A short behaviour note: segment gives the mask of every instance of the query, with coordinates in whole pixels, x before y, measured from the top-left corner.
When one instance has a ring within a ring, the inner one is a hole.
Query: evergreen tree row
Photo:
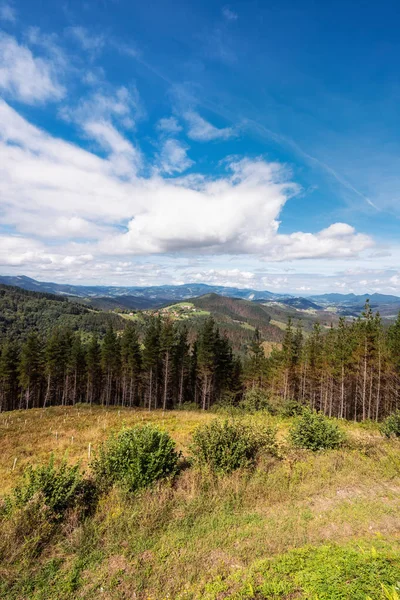
[[[324,413],[329,416],[358,420],[374,419],[379,420],[400,407],[400,314],[394,324],[388,328],[383,326],[379,313],[373,314],[368,300],[361,318],[349,322],[341,317],[337,326],[324,331],[317,322],[312,333],[308,338],[303,335],[301,324],[294,328],[293,323],[289,320],[281,350],[273,351],[268,359],[264,357],[260,341],[255,339],[247,363],[247,384],[251,383],[268,389],[272,397],[279,397],[284,401],[294,400]]]
[[[110,326],[101,340],[96,333],[90,335],[65,328],[56,328],[46,337],[32,330],[22,342],[6,337],[0,345],[0,410],[74,404],[79,402],[145,407],[149,410],[176,408],[188,402],[206,410],[217,402],[239,403],[246,391],[253,388],[262,389],[273,400],[283,404],[295,401],[320,411],[329,416],[356,420],[381,419],[400,407],[400,316],[391,327],[384,327],[378,313],[373,314],[368,302],[361,318],[350,322],[341,317],[337,326],[326,330],[317,323],[311,335],[305,336],[300,325],[295,327],[289,318],[282,348],[276,347],[267,358],[258,329],[244,359],[234,356],[229,340],[221,335],[212,317],[205,320],[194,338],[182,324],[158,317],[149,317],[144,330],[139,334],[134,324],[129,323],[123,331],[116,331]]]
[[[142,406],[150,410],[160,408],[166,409],[181,406],[187,402],[194,402],[206,409],[228,392],[240,396],[241,386],[241,363],[234,355],[229,341],[221,335],[212,318],[205,321],[193,343],[189,345],[188,330],[168,320],[153,317],[148,320],[144,334],[140,340],[135,325],[129,323],[122,332],[116,332],[110,326],[101,340],[94,333],[83,341],[81,333],[58,327],[47,337],[40,336],[37,332],[31,332],[23,343],[6,338],[1,345],[0,362],[0,411],[22,408],[43,407],[54,405],[72,405],[79,402],[98,403],[105,405]]]

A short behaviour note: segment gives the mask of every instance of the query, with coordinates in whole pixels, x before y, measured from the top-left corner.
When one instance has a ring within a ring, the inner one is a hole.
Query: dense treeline
[[[159,408],[171,408],[189,401],[198,403],[205,410],[229,391],[235,399],[241,395],[241,363],[233,354],[230,344],[226,338],[220,335],[213,319],[206,320],[193,343],[189,345],[187,329],[159,317],[148,318],[147,325],[141,340],[134,325],[129,322],[123,331],[116,332],[110,325],[101,341],[96,334],[88,336],[67,328],[55,328],[47,337],[32,331],[22,343],[6,337],[1,345],[0,364],[0,410],[72,404],[79,402],[100,403],[105,405],[146,406],[149,410]]]
[[[257,371],[260,381],[264,376],[272,395],[280,396],[283,400],[294,399],[302,403],[307,404],[329,416],[358,420],[374,419],[378,420],[399,407],[400,379],[400,314],[394,324],[387,328],[383,326],[379,313],[373,314],[368,300],[361,317],[348,323],[342,316],[337,326],[323,332],[319,324],[315,324],[312,334],[304,340],[300,325],[295,330],[289,319],[282,350],[278,352],[274,352],[268,360],[263,359]]]
[[[0,284],[0,335],[6,335],[13,338],[26,337],[27,333],[31,331],[48,334],[56,326],[67,327],[74,330],[93,332],[103,335],[110,324],[118,328],[123,328],[125,321],[116,314],[90,309],[81,304],[72,301],[65,297],[47,293],[29,291],[19,288]]]
[[[72,330],[68,327],[57,327],[47,334],[33,330],[24,338],[2,337],[0,360],[0,410],[72,404],[82,402],[169,409],[179,407],[188,402],[206,410],[218,402],[238,404],[248,389],[262,389],[272,402],[288,404],[294,401],[314,408],[329,416],[359,420],[382,418],[399,407],[400,379],[400,316],[392,326],[385,329],[378,314],[373,314],[368,302],[362,317],[351,322],[341,318],[337,326],[323,331],[317,323],[311,335],[305,336],[300,325],[294,328],[290,318],[281,350],[276,347],[266,358],[261,336],[257,328],[244,358],[236,356],[227,337],[221,334],[212,317],[203,321],[197,333],[190,332],[181,322],[152,316],[139,329],[131,322],[125,320],[125,329],[116,331],[110,323],[103,337]]]

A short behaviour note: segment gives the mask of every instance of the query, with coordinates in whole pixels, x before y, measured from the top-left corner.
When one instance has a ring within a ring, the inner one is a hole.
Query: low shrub
[[[113,436],[101,446],[98,455],[91,464],[95,479],[101,489],[105,489],[116,484],[127,491],[132,492],[150,485],[160,479],[176,474],[179,455],[175,449],[175,445],[169,434],[151,425],[143,425],[124,430],[118,436]]]
[[[227,474],[239,468],[244,468],[254,465],[258,455],[262,451],[277,455],[276,432],[271,428],[261,429],[235,421],[214,419],[211,423],[198,427],[194,433],[191,449],[193,462],[199,466],[206,466],[216,473]]]
[[[296,420],[290,431],[290,439],[294,446],[311,450],[316,451],[324,449],[332,449],[340,447],[345,439],[345,435],[338,425],[320,413],[306,408]]]
[[[277,410],[278,414],[283,417],[293,417],[301,415],[304,410],[304,405],[296,400],[292,399],[288,399],[280,404]]]
[[[11,566],[16,564],[20,561],[25,565],[40,556],[41,552],[45,549],[55,532],[59,522],[54,520],[54,514],[46,504],[42,493],[37,493],[23,505],[16,510],[11,510],[0,517],[0,562],[4,574],[6,566]]]
[[[383,422],[381,426],[381,431],[383,435],[389,438],[394,437],[400,437],[400,410],[397,411],[388,416]]]
[[[252,413],[263,410],[271,413],[273,412],[268,393],[264,390],[260,388],[257,387],[247,390],[242,400],[239,405],[245,412]]]
[[[79,464],[70,466],[64,459],[60,465],[56,467],[53,454],[48,463],[35,468],[28,466],[23,473],[22,480],[5,500],[5,504],[9,511],[15,508],[22,508],[36,498],[41,498],[42,502],[49,510],[53,518],[60,519],[66,510],[76,506],[85,498],[85,503],[88,502],[86,484]]]

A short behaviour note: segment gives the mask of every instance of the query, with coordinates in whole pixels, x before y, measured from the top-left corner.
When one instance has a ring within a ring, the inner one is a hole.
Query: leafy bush
[[[272,407],[269,400],[269,397],[266,391],[260,388],[256,387],[246,391],[243,399],[240,403],[240,407],[246,412],[252,413],[263,410],[270,412],[272,412]]]
[[[392,437],[400,437],[400,410],[397,411],[390,415],[384,420],[382,424],[381,429],[382,434],[389,438]]]
[[[221,474],[229,473],[236,469],[248,467],[254,465],[258,454],[262,449],[276,455],[277,448],[274,430],[269,428],[260,430],[245,424],[235,421],[216,419],[210,423],[199,427],[195,430],[191,447],[193,462],[201,466],[208,466],[213,472]]]
[[[344,442],[345,436],[344,432],[333,422],[321,414],[306,408],[296,420],[290,431],[290,437],[293,444],[297,447],[308,449],[315,451],[323,449],[333,449],[338,447]]]
[[[176,474],[179,455],[175,449],[175,445],[168,433],[162,431],[151,425],[143,425],[124,430],[118,436],[113,436],[100,447],[99,453],[92,463],[92,467],[96,480],[101,488],[105,489],[114,484],[119,484],[124,490],[132,492],[148,486],[157,480]]]
[[[13,507],[21,508],[32,502],[36,498],[40,498],[42,502],[50,511],[52,516],[56,519],[61,518],[67,509],[74,507],[79,503],[86,494],[86,488],[79,464],[71,466],[67,464],[65,460],[57,467],[54,462],[54,456],[52,455],[48,463],[35,468],[28,466],[25,470],[21,482],[13,491],[10,496],[6,499],[6,503],[11,510]]]

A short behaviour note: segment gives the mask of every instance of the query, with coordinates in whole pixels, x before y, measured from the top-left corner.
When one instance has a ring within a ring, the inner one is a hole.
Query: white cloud
[[[106,121],[90,121],[82,124],[84,130],[90,137],[98,142],[103,149],[111,153],[115,168],[115,172],[121,175],[127,175],[135,173],[141,167],[142,160],[140,151],[136,148],[127,139],[122,136],[112,124]]]
[[[228,6],[224,6],[222,10],[222,14],[226,20],[231,21],[235,21],[238,19],[238,15]]]
[[[134,167],[136,157],[134,148],[106,123],[93,121],[90,134],[102,143],[109,154],[103,158],[49,135],[30,124],[4,102],[0,100],[0,196],[2,200],[2,224],[14,226],[17,232],[24,232],[27,238],[20,238],[21,250],[4,251],[4,256],[22,265],[24,260],[41,264],[60,265],[65,256],[93,256],[96,262],[102,257],[173,253],[180,255],[256,255],[273,262],[303,258],[318,258],[354,257],[373,244],[370,238],[357,232],[347,224],[337,223],[315,234],[299,232],[285,235],[279,233],[279,216],[286,202],[296,194],[298,187],[288,180],[288,175],[280,165],[259,160],[242,160],[229,163],[227,174],[218,178],[199,177],[163,178],[156,172],[147,178],[139,176]],[[63,239],[57,244],[47,242],[54,227],[62,232]],[[181,168],[184,157],[175,158],[175,168]],[[83,237],[92,238],[85,243],[75,240]],[[249,269],[240,269],[242,279]],[[28,241],[34,236],[42,241]]]
[[[102,149],[112,153],[116,172],[120,175],[128,175],[134,173],[142,164],[142,157],[139,149],[130,141],[124,137],[117,128],[132,129],[135,125],[135,121],[141,118],[143,114],[140,98],[135,87],[129,90],[125,87],[120,87],[107,94],[99,91],[91,94],[81,100],[76,107],[64,106],[59,111],[61,117],[78,125],[88,138],[96,141]]]
[[[184,118],[188,124],[188,136],[192,139],[198,141],[225,140],[231,138],[234,134],[234,130],[231,128],[223,128],[219,129],[211,124],[194,111],[188,111],[183,114]]]
[[[187,155],[188,147],[175,139],[167,139],[162,146],[159,157],[160,170],[167,174],[180,173],[191,167],[194,163]]]
[[[85,27],[79,26],[74,26],[66,29],[66,33],[73,38],[79,43],[83,50],[87,51],[93,57],[102,51],[105,45],[106,40],[104,35],[98,35],[90,33]]]
[[[49,60],[45,58],[35,58],[29,48],[18,44],[14,37],[0,32],[0,88],[6,93],[24,102],[31,104],[47,101],[52,101],[57,100],[63,97],[65,93],[65,89],[58,81],[55,71],[54,64]]]
[[[0,20],[11,23],[15,23],[16,21],[16,13],[15,9],[11,4],[6,2],[2,2],[0,5]]]
[[[98,121],[102,120],[115,121],[127,129],[134,127],[136,120],[141,119],[145,113],[137,90],[133,85],[129,88],[122,86],[114,90],[112,89],[95,92],[81,99],[79,103],[75,106],[65,106],[60,109],[60,116],[66,120],[80,124],[90,121]]]
[[[211,269],[199,271],[188,270],[184,274],[186,281],[207,283],[211,285],[217,285],[237,287],[243,287],[245,288],[251,286],[255,278],[254,273],[247,271],[242,271],[239,269],[236,268],[232,269]]]
[[[41,243],[20,236],[2,235],[0,233],[0,266],[22,266],[28,263],[33,263],[37,264],[47,259],[45,254],[44,247]]]
[[[182,131],[182,126],[178,122],[178,120],[172,116],[168,118],[162,118],[158,121],[157,125],[157,129],[162,132],[170,134],[176,134]]]

